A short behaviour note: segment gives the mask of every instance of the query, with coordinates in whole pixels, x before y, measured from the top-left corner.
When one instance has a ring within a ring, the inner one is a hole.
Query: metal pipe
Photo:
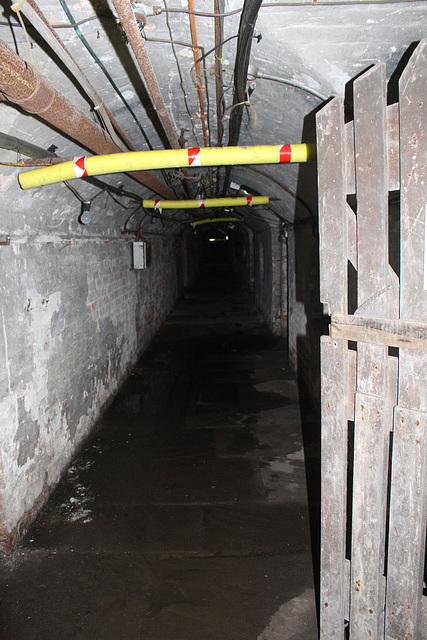
[[[196,226],[212,223],[235,222],[242,222],[242,218],[232,217],[220,217],[216,218],[206,218],[198,220],[193,220],[188,222],[194,227],[198,227]]]
[[[218,146],[221,146],[224,129],[223,127],[222,120],[224,109],[223,84],[222,79],[222,46],[221,44],[223,40],[223,19],[220,15],[215,18],[215,69],[216,91],[217,135]],[[224,6],[224,0],[214,0],[214,9],[215,13],[222,13]]]
[[[269,204],[269,196],[255,196],[251,197],[217,198],[198,200],[142,200],[142,207],[146,209],[155,209],[159,210],[166,209],[185,209],[208,208],[218,208],[244,206],[252,206]]]
[[[182,167],[219,166],[262,164],[300,163],[314,160],[316,156],[316,144],[295,144],[293,145],[272,145],[245,147],[227,147],[219,148],[215,147],[137,152],[133,152],[110,155],[85,157],[51,166],[20,173],[18,177],[21,187],[25,189],[50,184],[81,177],[138,170],[177,168]]]
[[[33,26],[45,41],[69,70],[73,73],[74,78],[77,80],[92,104],[94,109],[99,115],[110,135],[114,143],[124,151],[121,139],[129,150],[136,150],[109,109],[104,105],[103,101],[57,34],[48,21],[34,0],[26,0],[19,9],[19,10]]]
[[[207,87],[203,87],[201,77],[199,57],[199,49],[197,39],[195,16],[190,13],[190,28],[193,47],[193,54],[195,63],[197,86],[200,108],[202,129],[204,142],[205,147],[209,146],[206,125],[206,114],[204,108],[203,88],[207,89]],[[194,11],[194,0],[188,0],[188,6],[190,11]]]
[[[223,18],[216,15],[214,23],[215,45],[215,76],[216,98],[217,130],[217,145],[222,147],[222,141],[224,132],[224,128],[222,122],[225,107],[224,98],[224,92],[222,74],[222,69],[223,51],[222,47],[223,35]],[[221,13],[224,9],[224,0],[214,0],[214,9],[215,13]],[[221,187],[221,170],[217,167],[216,174],[216,194],[220,193]]]
[[[107,154],[111,157],[120,152],[120,148],[112,142],[107,133],[97,124],[87,117],[85,113],[71,103],[43,76],[29,63],[19,57],[0,39],[0,91],[7,100],[19,106],[32,115],[38,115],[41,119],[81,145],[98,154]],[[156,193],[169,198],[174,196],[171,190],[154,175],[138,171],[130,174],[138,181]]]
[[[112,0],[114,6],[127,38],[136,58],[157,112],[161,121],[172,148],[179,149],[179,142],[166,108],[157,79],[154,72],[152,65],[141,35],[131,4],[130,0]]]

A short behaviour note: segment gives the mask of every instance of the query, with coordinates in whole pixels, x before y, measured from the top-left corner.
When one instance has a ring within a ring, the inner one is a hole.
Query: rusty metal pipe
[[[193,47],[193,53],[196,71],[197,87],[200,107],[201,121],[203,134],[204,144],[205,147],[209,146],[206,124],[206,115],[204,107],[203,87],[201,78],[201,74],[199,58],[199,49],[197,40],[197,36],[195,18],[194,14],[191,13],[189,17],[190,19],[190,28]],[[188,0],[188,7],[190,11],[194,11],[194,0]]]
[[[98,110],[105,123],[108,130],[114,142],[120,146],[120,142],[114,134],[114,129],[130,151],[136,150],[124,131],[111,112],[103,102],[101,98],[92,85],[55,31],[34,0],[27,0],[20,9],[21,12],[39,33],[66,66],[70,69],[96,110]]]
[[[216,102],[217,124],[217,134],[218,146],[222,146],[222,141],[224,129],[223,127],[222,120],[224,109],[223,84],[222,79],[222,46],[221,44],[223,40],[223,18],[219,15],[215,17],[215,69],[216,91]],[[223,13],[224,9],[224,0],[214,0],[214,12],[218,14]]]
[[[7,100],[19,106],[28,113],[39,116],[43,120],[84,147],[97,154],[114,154],[120,152],[120,148],[112,142],[108,135],[99,125],[95,123],[82,111],[71,103],[43,76],[29,63],[23,60],[7,47],[5,43],[0,40],[0,91]],[[155,176],[148,172],[136,171],[128,174],[154,192],[169,198],[173,197],[171,190]]]
[[[165,105],[157,79],[144,43],[134,14],[131,5],[130,0],[112,0],[114,6],[127,38],[136,58],[157,112],[161,121],[172,148],[176,149],[180,148],[177,136],[174,129]]]

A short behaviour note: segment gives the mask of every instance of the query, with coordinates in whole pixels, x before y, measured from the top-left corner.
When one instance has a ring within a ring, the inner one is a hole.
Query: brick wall
[[[148,270],[131,271],[131,244],[118,237],[108,239],[92,238],[39,240],[28,237],[25,242],[14,242],[13,234],[11,247],[1,247],[2,277],[0,296],[1,320],[0,342],[1,364],[0,377],[0,539],[8,546],[30,520],[57,482],[79,445],[91,430],[129,372],[141,352],[159,328],[162,321],[174,305],[177,289],[174,241],[160,236],[151,239],[152,259]]]

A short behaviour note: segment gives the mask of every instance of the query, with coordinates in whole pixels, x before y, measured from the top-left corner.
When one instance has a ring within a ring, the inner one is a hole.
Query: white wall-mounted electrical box
[[[147,268],[148,264],[147,255],[148,254],[147,247],[147,243],[143,241],[142,241],[132,243],[133,249],[133,269],[143,269]]]

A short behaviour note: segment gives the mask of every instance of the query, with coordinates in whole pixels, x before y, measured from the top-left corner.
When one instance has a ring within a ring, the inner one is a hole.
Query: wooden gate
[[[330,335],[322,337],[322,517],[320,610],[321,640],[368,640],[425,640],[427,636],[427,599],[423,594],[426,518],[427,402],[427,39],[420,42],[400,78],[399,103],[387,106],[385,65],[380,63],[355,80],[353,88],[354,119],[345,124],[343,99],[337,97],[319,112],[317,120],[321,298],[331,316]]]

